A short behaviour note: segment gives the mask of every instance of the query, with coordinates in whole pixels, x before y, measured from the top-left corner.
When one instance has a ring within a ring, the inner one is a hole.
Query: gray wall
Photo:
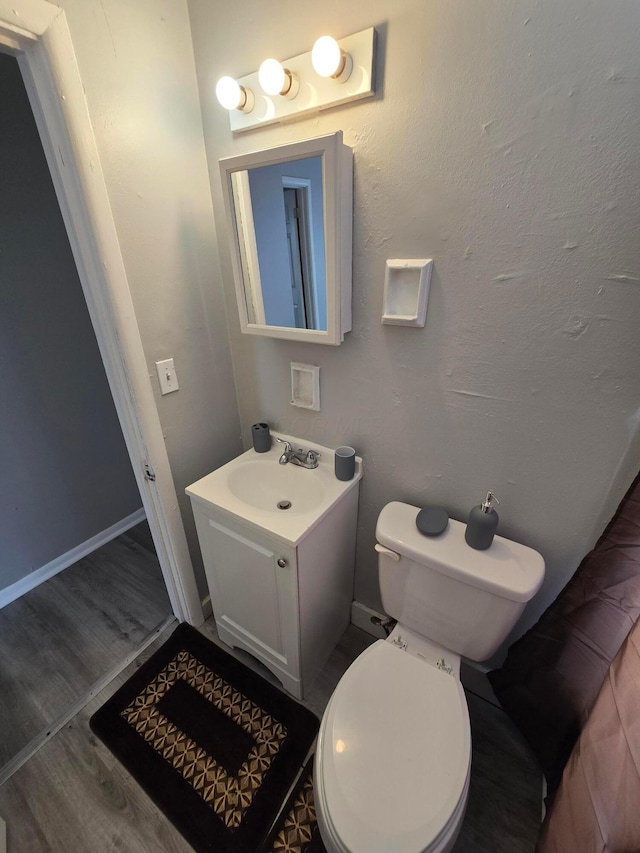
[[[138,510],[141,503],[47,166],[16,60],[0,53],[0,186],[2,190],[0,211],[0,441],[2,465],[0,495],[0,589],[6,587]]]
[[[149,370],[201,594],[207,593],[191,508],[183,488],[233,457],[241,450],[240,430],[229,348],[195,70],[186,0],[57,0],[65,12],[81,74]],[[154,361],[174,356],[180,391],[160,397]]]
[[[366,4],[239,0],[232,5],[190,0],[189,6],[218,234],[225,228],[217,167],[218,158],[341,130],[355,154],[353,330],[338,349],[241,336],[234,308],[230,260],[226,245],[220,243],[235,375],[246,445],[250,423],[265,418],[273,427],[329,445],[354,444],[365,460],[358,537],[356,598],[378,605],[374,531],[377,512],[389,499],[442,504],[461,520],[491,487],[500,499],[500,533],[540,549],[549,566],[545,586],[521,628],[553,598],[593,542],[639,466],[640,338],[640,194],[639,5],[633,0],[600,3],[583,0],[488,0],[479,4],[461,0],[373,0]],[[226,113],[216,103],[212,88],[221,74],[243,75],[257,69],[264,56],[289,57],[310,49],[316,37],[326,31],[340,37],[374,24],[378,34],[377,96],[298,121],[231,137]],[[420,330],[380,325],[385,258],[433,258],[435,265],[426,327]],[[289,406],[289,364],[293,359],[321,365],[322,412],[302,412]]]

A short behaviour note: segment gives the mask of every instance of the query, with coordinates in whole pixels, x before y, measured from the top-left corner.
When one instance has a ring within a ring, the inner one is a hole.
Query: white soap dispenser
[[[485,499],[481,505],[474,506],[470,512],[465,533],[465,540],[469,546],[477,550],[487,550],[492,543],[499,520],[498,514],[493,507],[494,502],[499,503],[492,491],[488,491]]]

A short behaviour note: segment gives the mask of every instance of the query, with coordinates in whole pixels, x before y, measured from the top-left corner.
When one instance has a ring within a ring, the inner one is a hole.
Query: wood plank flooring
[[[163,641],[161,637],[0,788],[0,814],[7,822],[8,853],[111,853],[116,850],[131,853],[188,853],[192,850],[104,746],[94,736],[87,725],[90,716]],[[518,733],[499,709],[472,695],[468,695],[473,734],[473,761],[469,803],[463,829],[454,849],[457,853],[533,853],[540,817],[541,775]],[[351,625],[303,703],[320,716],[343,671],[373,639]],[[263,667],[242,651],[235,655],[259,672],[266,673]],[[211,639],[217,641],[214,622],[210,619],[200,630]]]
[[[542,773],[519,732],[504,712],[483,699],[466,692],[472,731],[472,766],[469,797],[465,819],[458,839],[451,853],[533,853],[541,820],[542,796]]]
[[[0,610],[0,766],[4,765],[34,738],[88,691],[97,680],[139,647],[144,639],[172,612],[161,571],[148,531],[148,523],[143,522]]]

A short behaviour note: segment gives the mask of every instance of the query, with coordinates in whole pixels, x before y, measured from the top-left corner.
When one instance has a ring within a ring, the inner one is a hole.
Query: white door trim
[[[64,11],[44,0],[0,0],[0,50],[14,54],[18,60],[39,130],[107,376],[175,616],[197,626],[204,620],[166,449],[102,169],[73,46]],[[144,472],[148,467],[156,481],[149,480]]]
[[[259,263],[248,170],[233,173],[233,185],[234,199],[237,203],[236,216],[239,235],[239,244],[242,255],[242,261],[243,273],[246,273],[246,287],[250,296],[254,317],[253,322],[260,324],[266,324],[266,320]]]

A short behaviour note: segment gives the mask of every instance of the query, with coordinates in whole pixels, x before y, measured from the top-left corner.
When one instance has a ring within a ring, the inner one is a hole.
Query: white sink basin
[[[248,460],[232,463],[227,478],[227,486],[235,497],[255,508],[270,512],[278,513],[286,511],[290,514],[308,513],[321,505],[325,491],[317,469],[309,470],[287,463],[286,465],[274,464],[274,459],[255,459],[250,456]]]
[[[291,442],[294,447],[317,450],[320,454],[319,465],[314,469],[299,467],[290,462],[284,465],[279,464],[283,446],[274,442],[270,452],[258,454],[251,449],[188,487],[185,492],[193,498],[212,504],[230,514],[238,517],[260,529],[267,531],[291,544],[297,544],[309,530],[313,528],[340,498],[362,478],[362,460],[357,458],[356,473],[352,481],[338,481],[334,472],[334,451],[303,439],[272,433]]]

